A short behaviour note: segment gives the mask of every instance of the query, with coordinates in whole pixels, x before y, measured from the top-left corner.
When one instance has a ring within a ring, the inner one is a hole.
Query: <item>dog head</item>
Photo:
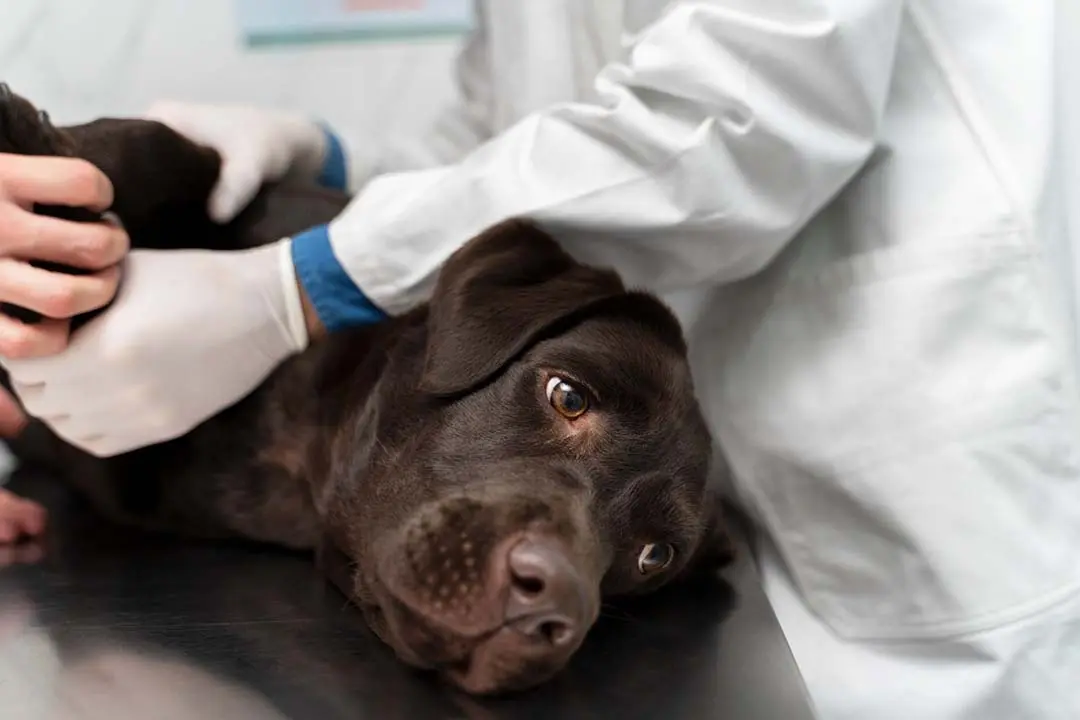
[[[567,664],[597,617],[603,597],[652,591],[692,572],[714,568],[731,552],[718,504],[706,482],[712,443],[696,399],[681,331],[673,315],[653,296],[626,290],[615,274],[580,265],[534,225],[513,220],[490,229],[450,258],[440,273],[423,328],[415,338],[416,372],[390,369],[333,449],[334,468],[326,519],[337,544],[355,563],[347,588],[364,610],[373,629],[409,664],[436,670],[469,693],[492,693],[535,686]],[[358,464],[356,448],[378,446]]]

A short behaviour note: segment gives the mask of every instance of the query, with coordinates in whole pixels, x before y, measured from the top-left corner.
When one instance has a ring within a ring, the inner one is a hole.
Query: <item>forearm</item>
[[[612,266],[630,283],[663,292],[700,283],[732,281],[758,271],[851,179],[873,151],[890,77],[899,21],[901,0],[826,1],[762,0],[741,11],[733,1],[675,3],[666,15],[639,35],[626,64],[609,66],[597,80],[598,103],[565,103],[528,117],[451,166],[381,176],[372,181],[327,229],[330,251],[323,258],[360,288],[366,305],[394,314],[426,299],[437,270],[451,253],[476,234],[510,216],[528,216],[540,222],[582,259]],[[313,304],[328,327],[347,325],[363,318],[343,316],[313,293]]]

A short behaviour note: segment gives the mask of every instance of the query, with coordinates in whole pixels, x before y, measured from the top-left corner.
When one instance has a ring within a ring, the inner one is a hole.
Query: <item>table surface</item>
[[[143,534],[109,525],[51,481],[17,476],[11,489],[44,502],[52,513],[49,533],[42,544],[0,553],[0,717],[4,720],[90,720],[146,718],[157,720],[294,720],[472,718],[634,718],[756,720],[813,720],[805,689],[749,559],[743,558],[725,582],[668,592],[629,604],[609,607],[569,668],[547,686],[500,701],[471,699],[401,665],[367,630],[360,616],[316,570],[309,556],[241,544],[204,543]]]

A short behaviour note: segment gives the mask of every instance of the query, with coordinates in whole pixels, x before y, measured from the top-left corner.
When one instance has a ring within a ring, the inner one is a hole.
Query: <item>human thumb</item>
[[[218,181],[211,194],[208,203],[208,214],[213,221],[223,224],[231,221],[248,205],[257,193],[262,183],[262,176],[254,161],[244,158],[228,159],[223,162]]]

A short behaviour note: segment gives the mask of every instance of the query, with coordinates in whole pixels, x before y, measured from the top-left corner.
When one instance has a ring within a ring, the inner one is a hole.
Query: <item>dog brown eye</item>
[[[675,549],[668,543],[650,543],[643,547],[638,558],[638,568],[640,573],[645,575],[657,572],[669,566],[675,557]]]
[[[548,380],[546,387],[547,398],[551,404],[560,414],[569,419],[574,419],[584,414],[589,408],[588,398],[583,392],[558,377],[553,377]]]

